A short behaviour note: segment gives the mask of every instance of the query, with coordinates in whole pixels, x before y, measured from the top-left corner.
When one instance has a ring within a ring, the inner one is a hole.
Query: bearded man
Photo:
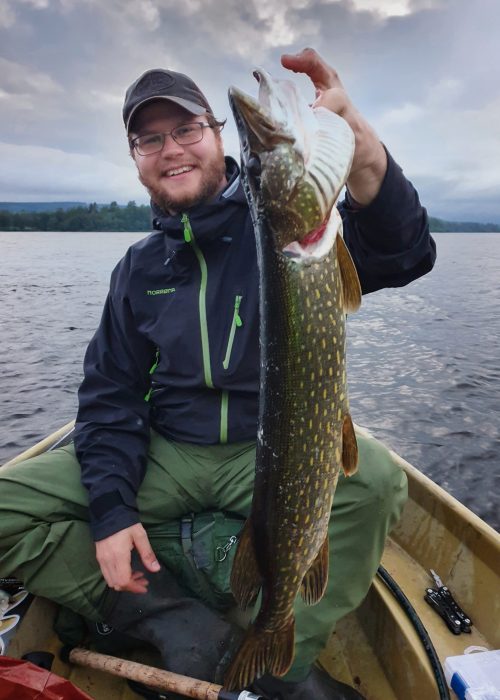
[[[126,92],[123,115],[130,151],[141,181],[151,196],[154,232],[132,246],[114,270],[101,322],[86,352],[74,444],[9,468],[1,473],[0,563],[5,574],[18,571],[30,591],[53,599],[91,620],[153,644],[161,651],[164,666],[174,672],[219,682],[242,632],[214,609],[228,583],[214,583],[213,555],[223,565],[234,537],[217,539],[218,528],[248,516],[252,498],[259,391],[259,340],[258,275],[254,235],[236,161],[224,157],[220,123],[204,95],[189,76],[155,68],[140,76]],[[397,521],[406,497],[406,479],[385,448],[372,438],[359,440],[359,472],[349,480],[340,477],[329,531],[331,560],[328,589],[320,604],[310,608],[296,602],[296,656],[291,671],[282,679],[264,676],[251,689],[267,697],[301,700],[361,697],[356,691],[330,678],[315,662],[337,620],[356,607],[365,596],[379,564],[388,530]],[[340,204],[345,240],[356,265],[364,293],[405,285],[432,269],[436,253],[427,218],[416,191],[348,97],[337,74],[310,48],[281,58],[285,68],[308,75],[316,88],[316,102],[345,118],[355,133],[355,152],[345,201]],[[215,549],[196,547],[209,522]],[[178,559],[171,557],[172,527],[182,548]]]

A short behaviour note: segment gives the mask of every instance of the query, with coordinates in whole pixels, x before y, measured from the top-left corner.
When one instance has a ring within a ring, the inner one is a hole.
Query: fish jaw
[[[301,96],[295,84],[289,80],[276,80],[265,70],[258,68],[253,73],[259,84],[259,104],[265,107],[276,125],[279,125],[279,132],[287,137],[293,142],[295,152],[306,163],[311,149],[311,141],[317,129],[317,124],[311,109]]]
[[[290,243],[298,242],[325,228],[349,173],[354,152],[354,135],[346,121],[331,111],[322,107],[313,109],[304,101],[293,82],[276,80],[264,71],[259,70],[254,73],[259,81],[259,100],[254,99],[235,87],[229,90],[229,98],[239,132],[243,161],[252,180],[249,185],[257,209],[265,209],[268,227],[273,237],[276,250],[283,252]]]
[[[229,96],[231,104],[238,114],[237,125],[241,141],[248,141],[252,151],[261,156],[283,142],[294,143],[294,136],[286,130],[285,126],[279,123],[266,106],[236,87],[230,87]]]

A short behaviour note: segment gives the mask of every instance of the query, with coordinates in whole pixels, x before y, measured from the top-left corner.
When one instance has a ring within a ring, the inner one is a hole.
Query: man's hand
[[[117,591],[129,591],[135,593],[143,593],[147,591],[148,582],[143,572],[137,571],[133,572],[131,568],[131,552],[135,547],[146,569],[151,572],[156,572],[160,570],[160,566],[152,549],[145,530],[142,524],[138,523],[114,534],[96,543],[96,557],[104,577],[109,587]]]
[[[284,54],[281,58],[282,65],[288,69],[308,75],[316,88],[316,98],[313,107],[322,106],[330,109],[346,120],[353,130],[355,137],[355,151],[351,169],[347,184],[350,193],[358,203],[365,206],[373,200],[380,189],[387,167],[386,153],[374,130],[352,104],[336,71],[325,62],[314,49],[306,48],[296,55]]]

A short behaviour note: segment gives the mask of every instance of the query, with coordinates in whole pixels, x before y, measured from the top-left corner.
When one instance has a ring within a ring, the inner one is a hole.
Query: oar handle
[[[75,647],[69,653],[68,658],[70,662],[77,665],[91,668],[135,681],[160,690],[168,691],[200,700],[259,700],[260,696],[255,695],[247,691],[235,692],[225,691],[222,686],[184,676],[143,664]]]

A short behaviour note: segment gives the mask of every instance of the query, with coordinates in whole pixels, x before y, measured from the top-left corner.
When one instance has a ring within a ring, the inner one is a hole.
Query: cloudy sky
[[[121,107],[124,90],[145,69],[163,66],[190,74],[201,86],[218,117],[230,117],[226,89],[231,83],[256,94],[252,68],[258,64],[280,78],[287,72],[280,67],[279,54],[313,46],[337,69],[349,93],[417,188],[430,214],[453,220],[500,221],[500,0],[257,0],[0,0],[0,201],[56,201],[67,200],[107,202],[147,201],[128,154],[121,118]],[[224,132],[227,153],[238,155],[237,135],[231,122]],[[305,78],[294,76],[305,96],[312,99],[313,91]]]

